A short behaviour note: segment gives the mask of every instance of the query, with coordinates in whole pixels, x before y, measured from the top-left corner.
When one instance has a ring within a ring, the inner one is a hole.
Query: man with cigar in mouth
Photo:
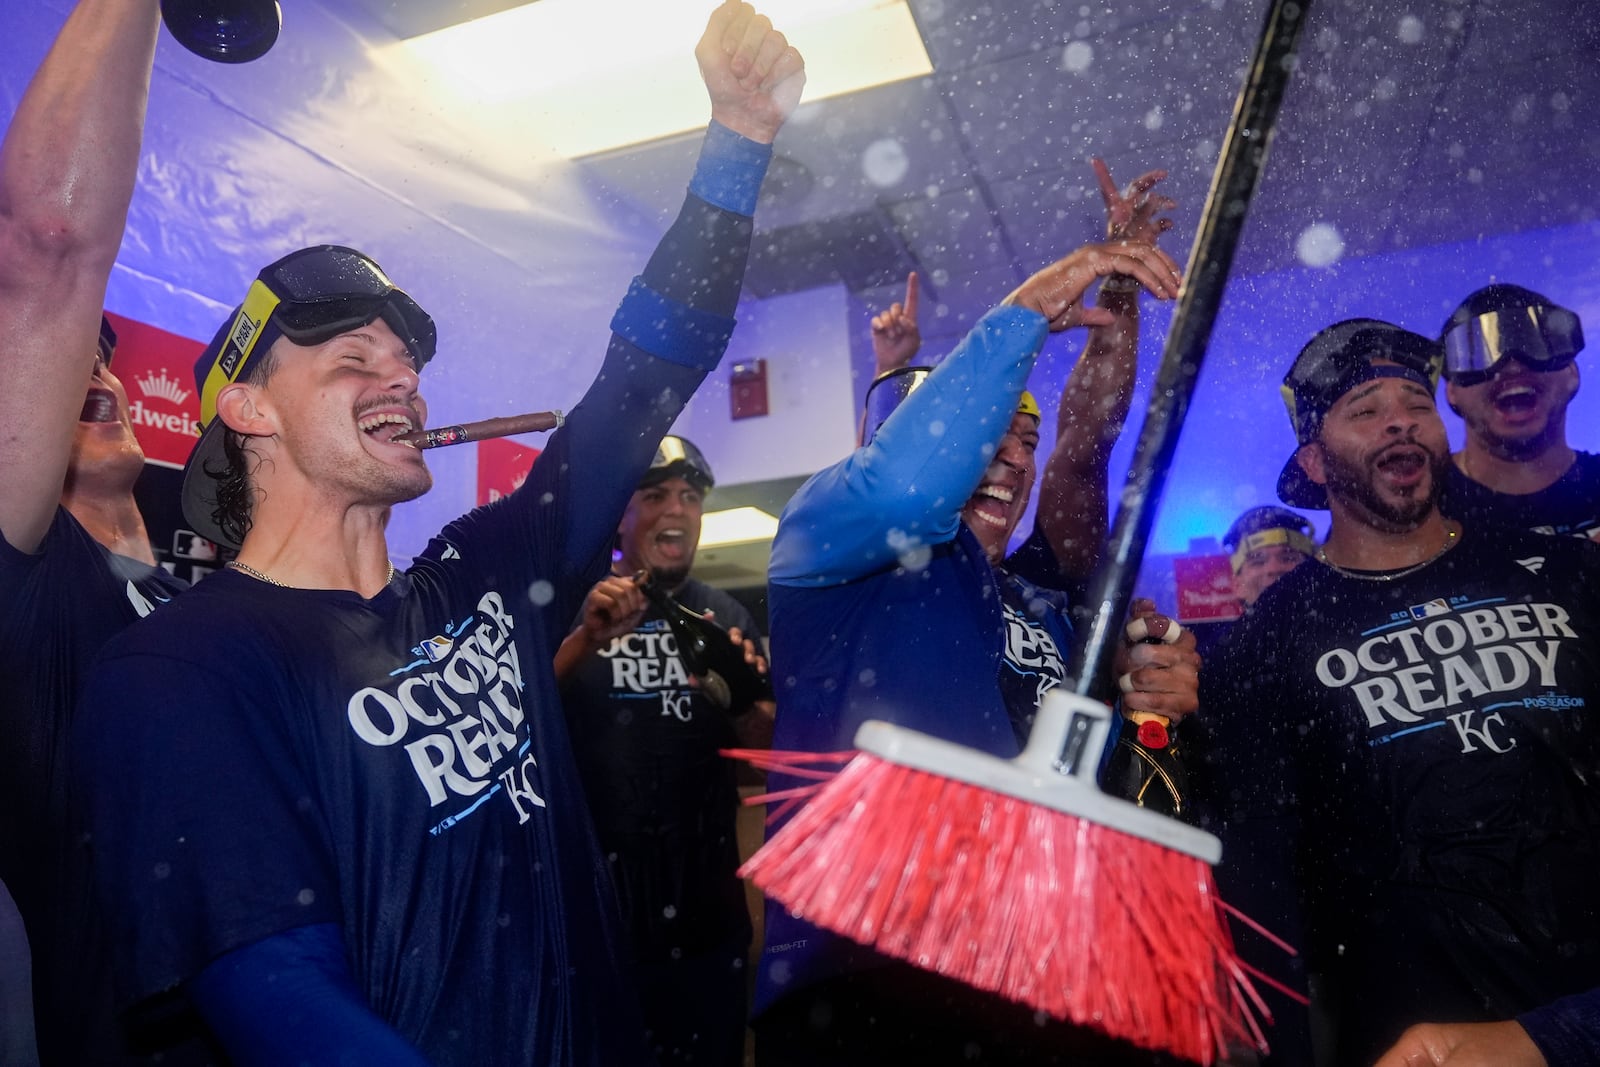
[[[120,997],[136,1016],[175,1002],[193,1006],[236,1064],[628,1065],[650,1063],[608,873],[586,808],[551,665],[556,646],[595,580],[607,572],[616,524],[663,434],[727,345],[748,256],[754,208],[777,131],[800,99],[803,60],[751,5],[730,0],[714,9],[695,53],[711,100],[711,121],[682,210],[621,302],[599,373],[514,494],[451,522],[403,574],[389,563],[385,530],[392,506],[430,488],[425,453],[398,438],[426,424],[419,375],[437,348],[433,320],[365,254],[332,244],[294,251],[264,268],[195,365],[204,429],[184,473],[185,517],[209,538],[240,546],[238,560],[108,646],[89,680],[75,733],[101,899],[111,906]]]
[[[1205,734],[1194,778],[1229,858],[1218,868],[1219,890],[1231,904],[1305,950],[1315,1011],[1333,1041],[1326,1062],[1370,1063],[1412,1023],[1517,1019],[1536,1042],[1553,1021],[1524,1013],[1591,987],[1600,968],[1600,909],[1591,874],[1600,860],[1600,740],[1592,710],[1600,691],[1600,545],[1456,520],[1439,512],[1450,452],[1433,396],[1442,352],[1436,342],[1377,320],[1355,319],[1322,330],[1298,355],[1282,387],[1299,446],[1284,466],[1277,488],[1285,505],[1331,511],[1329,536],[1313,557],[1267,588],[1207,663],[1197,724]],[[1293,1061],[1307,1030],[1304,1012],[1280,1002],[1274,1044]],[[1251,960],[1269,973],[1284,970],[1281,950]]]
[[[1600,539],[1600,456],[1572,448],[1567,439],[1567,411],[1581,384],[1576,357],[1585,345],[1578,315],[1531,290],[1508,284],[1492,284],[1470,294],[1446,321],[1439,340],[1444,347],[1445,396],[1452,410],[1462,417],[1467,431],[1464,448],[1454,455],[1442,506],[1447,513],[1473,523],[1488,523]]]
[[[759,641],[756,621],[736,599],[690,576],[700,536],[705,496],[715,483],[710,465],[694,443],[668,434],[629,502],[618,529],[618,556],[611,573],[590,591],[576,625],[557,653],[556,666],[579,768],[640,966],[642,1000],[653,1043],[662,1064],[689,1063],[738,1067],[744,1060],[750,918],[738,867],[736,764],[718,754],[730,747],[754,747],[770,738],[774,703],[699,684],[691,678],[665,614],[640,589],[645,580],[697,613],[707,613],[738,642]],[[747,653],[764,670],[753,643]]]
[[[134,188],[150,74],[159,23],[156,0],[85,0],[71,13],[17,107],[0,150],[0,424],[0,654],[0,805],[0,873],[25,923],[32,957],[33,1015],[42,1064],[119,1063],[131,1056],[114,1019],[102,929],[91,899],[85,853],[67,825],[72,792],[68,753],[73,711],[91,660],[111,636],[175,596],[185,585],[157,565],[133,491],[144,464],[122,384],[112,369],[116,338],[101,311]]]

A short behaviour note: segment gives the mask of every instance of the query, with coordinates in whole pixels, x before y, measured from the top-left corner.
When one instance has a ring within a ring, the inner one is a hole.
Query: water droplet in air
[[[1341,259],[1345,248],[1341,234],[1332,224],[1318,222],[1309,226],[1296,238],[1296,255],[1301,262],[1310,267],[1327,267]]]

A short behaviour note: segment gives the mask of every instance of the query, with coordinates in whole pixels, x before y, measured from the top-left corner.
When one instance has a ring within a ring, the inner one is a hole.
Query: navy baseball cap
[[[1432,392],[1436,389],[1444,352],[1437,342],[1389,323],[1371,319],[1349,319],[1322,330],[1299,352],[1280,389],[1300,447],[1317,439],[1325,415],[1344,394],[1357,385],[1382,377],[1402,377],[1416,382]],[[1279,475],[1277,490],[1281,502],[1295,507],[1323,509],[1329,507],[1324,487],[1310,480],[1292,453]]]
[[[225,467],[223,443],[226,428],[216,416],[216,399],[224,387],[241,379],[281,335],[300,347],[316,345],[382,318],[407,347],[419,372],[435,353],[437,338],[434,322],[407,294],[395,286],[375,261],[358,251],[344,246],[321,245],[295,251],[262,269],[242,302],[219,329],[194,366],[200,397],[201,435],[184,468],[182,500],[183,514],[193,530],[212,541],[236,548],[240,545],[216,522],[216,479],[206,471]]]

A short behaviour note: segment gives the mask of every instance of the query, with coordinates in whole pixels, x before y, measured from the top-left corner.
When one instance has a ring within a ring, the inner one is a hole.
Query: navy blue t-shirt
[[[1225,846],[1218,884],[1228,901],[1305,948],[1338,1020],[1338,1063],[1370,1062],[1411,1023],[1500,1020],[1596,984],[1600,971],[1600,903],[1592,889],[1600,858],[1600,730],[1591,701],[1600,700],[1600,548],[1577,539],[1468,526],[1454,549],[1417,571],[1356,577],[1310,561],[1277,581],[1242,619],[1202,675],[1202,740],[1191,772]],[[1279,975],[1289,966],[1281,951],[1269,950],[1253,963]]]
[[[0,806],[8,815],[0,824],[0,873],[25,921],[32,952],[36,1031],[41,1058],[46,1063],[111,1063],[119,1045],[111,1004],[108,973],[99,923],[91,902],[85,850],[74,840],[69,823],[69,745],[74,709],[93,658],[113,635],[174,597],[186,585],[166,571],[107,551],[63,508],[59,508],[37,552],[26,555],[0,538],[0,676],[6,680],[0,691]]]
[[[206,580],[166,611],[111,644],[90,682],[79,738],[92,782],[97,873],[108,901],[123,900],[114,921],[121,998],[133,1003],[175,987],[227,952],[300,925],[339,923],[355,980],[374,1010],[438,1064],[629,1064],[646,1060],[616,925],[611,887],[586,809],[552,675],[554,643],[607,566],[615,521],[674,411],[653,401],[667,392],[687,396],[703,371],[651,358],[616,341],[596,385],[552,438],[520,490],[449,525],[410,569],[369,601],[349,591],[286,590],[229,570]],[[616,433],[617,410],[635,412],[637,433]],[[130,713],[101,714],[115,700]]]
[[[663,614],[651,605],[634,629],[583,661],[562,689],[574,743],[600,839],[612,865],[622,909],[640,961],[658,962],[749,943],[751,928],[743,886],[736,874],[739,861],[735,827],[738,801],[734,764],[718,752],[737,745],[732,716],[691,684]],[[716,623],[759,640],[759,631],[749,612],[728,594],[691,578],[673,592],[677,601],[698,612],[714,611]]]
[[[1471,528],[1489,525],[1532,530],[1539,533],[1577,536],[1600,541],[1600,455],[1577,451],[1574,463],[1551,485],[1535,493],[1513,494],[1497,492],[1469,478],[1452,464],[1447,475],[1445,496],[1440,506],[1442,513],[1461,519]]]

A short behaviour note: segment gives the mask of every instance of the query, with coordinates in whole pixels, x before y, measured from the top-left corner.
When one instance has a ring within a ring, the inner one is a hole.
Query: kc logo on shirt
[[[1356,646],[1332,648],[1320,656],[1315,667],[1318,680],[1329,689],[1349,689],[1371,729],[1381,729],[1392,723],[1411,724],[1444,719],[1454,725],[1467,752],[1481,748],[1502,753],[1515,745],[1513,740],[1497,740],[1489,724],[1504,721],[1497,713],[1478,718],[1485,701],[1502,694],[1518,704],[1526,690],[1559,688],[1558,661],[1563,642],[1578,640],[1565,608],[1550,603],[1499,604],[1440,614],[1437,601],[1410,612],[1415,624],[1398,623],[1366,635]]]
[[[637,629],[615,638],[597,654],[609,664],[611,672],[610,684],[614,690],[636,695],[659,693],[662,704],[662,714],[684,722],[693,721],[693,704],[688,674],[679,656],[676,639],[665,620],[656,619],[643,622]]]

